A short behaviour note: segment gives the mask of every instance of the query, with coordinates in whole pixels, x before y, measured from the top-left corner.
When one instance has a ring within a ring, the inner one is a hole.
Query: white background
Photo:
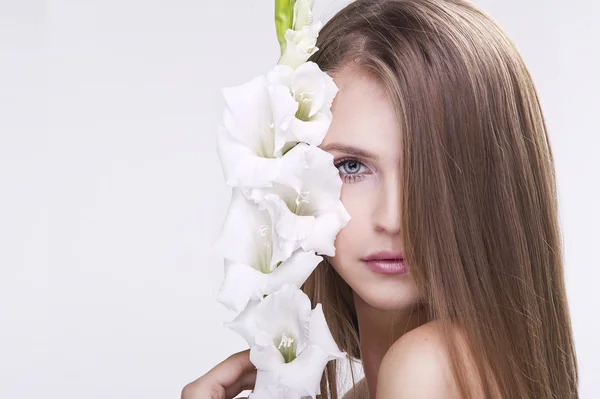
[[[0,398],[178,398],[181,388],[233,352],[245,348],[241,338],[221,326],[233,316],[214,300],[222,278],[222,262],[211,247],[223,220],[229,199],[216,154],[216,134],[223,105],[219,88],[239,84],[271,68],[279,51],[272,20],[273,0],[106,0],[70,1],[0,0]],[[558,175],[567,283],[581,374],[581,398],[600,398],[600,314],[599,207],[599,70],[600,9],[596,1],[482,0],[475,2],[497,19],[520,49],[537,85],[549,126]],[[316,14],[326,20],[348,1],[316,0]]]

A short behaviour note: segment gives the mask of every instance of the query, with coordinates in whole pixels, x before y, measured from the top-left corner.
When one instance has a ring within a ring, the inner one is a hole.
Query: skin
[[[361,260],[372,253],[382,251],[401,251],[400,226],[400,137],[393,107],[380,84],[359,71],[346,68],[332,75],[339,91],[332,104],[333,121],[323,142],[320,147],[334,156],[334,163],[339,170],[343,183],[341,200],[353,219],[336,237],[336,254],[329,262],[353,290],[360,333],[360,346],[363,357],[363,365],[370,398],[376,398],[379,390],[381,398],[403,397],[407,399],[449,397],[450,390],[440,337],[435,322],[426,321],[424,308],[420,303],[421,297],[409,273],[402,275],[382,275],[369,270]],[[201,377],[187,385],[182,392],[182,399],[233,398],[243,390],[253,388],[256,372],[249,360],[249,350],[231,356]]]
[[[217,365],[204,375],[186,385],[183,389],[181,395],[181,399],[228,399],[233,398],[243,391],[253,389],[256,378],[256,370],[249,358],[249,350],[245,350],[234,354]]]
[[[333,120],[321,147],[332,154],[343,182],[341,200],[353,219],[336,237],[336,256],[329,260],[332,265],[353,291],[360,333],[360,345],[363,356],[363,367],[371,398],[375,398],[380,365],[389,348],[400,336],[426,322],[423,308],[417,305],[421,297],[409,273],[397,275],[384,275],[376,273],[366,267],[362,259],[372,253],[382,251],[403,251],[400,235],[400,180],[401,142],[394,109],[384,89],[377,81],[358,71],[345,68],[332,77],[340,90],[332,106]]]

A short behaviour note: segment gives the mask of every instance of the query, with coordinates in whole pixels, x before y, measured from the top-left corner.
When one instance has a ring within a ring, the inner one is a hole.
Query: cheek
[[[355,233],[356,220],[354,218],[337,234],[334,245],[336,250],[335,257],[331,258],[331,262],[339,273],[339,265],[346,264],[348,260],[353,256],[352,252]]]
[[[340,231],[336,237],[335,245],[336,249],[336,259],[340,264],[344,264],[353,259],[364,255],[364,250],[368,241],[368,237],[370,230],[370,211],[371,207],[369,198],[364,191],[364,186],[362,191],[358,184],[345,184],[342,189],[341,197],[341,201],[351,217],[350,222]]]
[[[362,233],[363,237],[370,231],[369,227],[371,223],[371,217],[373,206],[373,197],[372,199],[373,188],[361,183],[355,184],[343,184],[340,199],[346,209],[351,217],[351,222],[339,233],[347,235],[354,231]]]
[[[342,188],[340,198],[342,203],[353,219],[367,221],[372,209],[373,201],[372,195],[376,188],[366,182],[353,183],[355,184],[348,183],[343,185]]]

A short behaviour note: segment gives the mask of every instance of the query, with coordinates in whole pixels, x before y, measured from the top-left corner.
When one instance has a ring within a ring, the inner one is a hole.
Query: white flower
[[[226,325],[241,335],[251,347],[250,359],[258,370],[254,397],[270,397],[297,398],[308,396],[315,398],[320,392],[319,384],[326,364],[331,360],[345,358],[345,353],[340,351],[329,330],[320,303],[312,311],[310,300],[302,291],[291,285],[286,285],[263,300],[250,302],[246,308],[234,321]]]
[[[241,190],[234,188],[228,212],[223,226],[215,245],[225,257],[225,277],[217,299],[228,308],[239,312],[243,310],[249,300],[257,300],[276,291],[285,284],[292,284],[299,288],[321,261],[322,257],[318,256],[311,252],[296,251],[288,258],[273,258],[273,223],[268,212],[264,210],[260,210],[254,202],[245,198]]]
[[[277,94],[284,94],[289,98],[277,98],[282,103],[290,103],[290,96],[297,105],[295,116],[289,123],[289,129],[282,131],[279,140],[283,142],[292,142],[297,141],[315,145],[320,145],[330,126],[332,119],[331,107],[334,99],[339,90],[332,77],[321,70],[315,62],[305,62],[295,70],[287,66],[277,65],[269,72],[267,77],[269,84],[278,87],[282,85],[288,88],[288,92],[278,91]],[[288,115],[277,115],[278,119],[288,121]],[[277,111],[287,111],[287,108],[280,107]]]
[[[318,21],[310,25],[302,27],[300,30],[296,30],[288,29],[285,34],[286,44],[285,51],[278,61],[278,64],[282,65],[286,65],[294,69],[307,61],[313,53],[317,52],[318,48],[316,45],[318,35],[323,25],[321,21]]]
[[[297,0],[295,4],[294,9],[293,24],[292,29],[297,31],[313,23],[313,11],[314,0]]]
[[[261,75],[239,86],[221,89],[226,103],[223,116],[224,126],[220,127],[218,138],[218,150],[226,182],[229,186],[240,187],[246,191],[258,187],[271,187],[274,182],[292,187],[298,191],[300,177],[307,166],[304,154],[305,148],[294,148],[299,141],[312,145],[319,145],[328,131],[332,119],[331,106],[338,89],[330,75],[324,72],[314,62],[307,62],[295,70],[287,66],[277,65],[269,72],[267,77]]]
[[[224,127],[220,127],[218,138],[218,151],[227,185],[244,188],[269,187],[275,182],[297,186],[299,177],[305,165],[304,156],[301,152],[290,150],[297,142],[287,143],[283,138],[295,117],[299,105],[289,94],[289,89],[282,85],[269,85],[265,77],[261,75],[239,86],[221,89],[227,105],[223,115]],[[285,155],[281,156],[285,150]]]
[[[275,223],[274,230],[274,249],[280,257],[285,258],[300,247],[306,251],[315,251],[319,254],[334,256],[335,252],[334,241],[337,234],[350,220],[350,216],[341,202],[340,197],[342,183],[337,169],[333,165],[333,156],[317,147],[304,144],[297,144],[308,148],[306,156],[309,167],[305,169],[301,182],[301,188],[298,192],[286,186],[275,183],[272,188],[251,190],[249,197],[259,204],[262,209],[266,209]]]

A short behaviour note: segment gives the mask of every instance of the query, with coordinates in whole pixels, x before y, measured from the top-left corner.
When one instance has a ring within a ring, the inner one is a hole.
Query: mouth
[[[372,253],[362,259],[365,261],[378,260],[403,260],[404,258],[404,253],[401,251],[377,251],[379,252]]]
[[[366,266],[374,272],[380,274],[404,274],[408,272],[407,266],[404,261],[404,256],[403,252],[397,251],[382,251],[380,252],[373,253],[362,259]]]

